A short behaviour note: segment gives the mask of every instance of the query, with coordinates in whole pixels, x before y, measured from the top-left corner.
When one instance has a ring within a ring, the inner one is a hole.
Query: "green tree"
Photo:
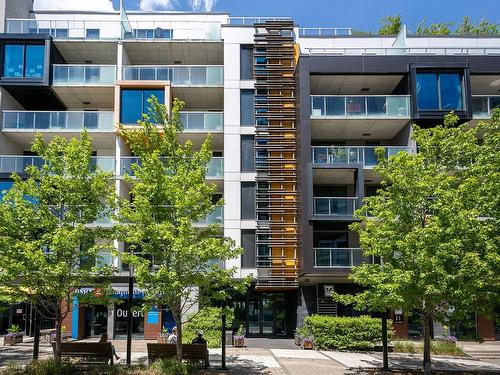
[[[361,247],[365,255],[380,257],[381,264],[364,264],[354,268],[350,278],[365,288],[359,295],[334,295],[336,299],[345,303],[354,303],[357,308],[378,311],[402,308],[405,313],[416,312],[421,316],[424,340],[424,373],[430,374],[430,322],[434,320],[445,323],[451,319],[460,319],[472,310],[481,313],[490,313],[493,302],[498,301],[500,281],[499,226],[500,198],[500,114],[497,109],[490,121],[473,128],[464,125],[456,126],[457,116],[447,115],[444,124],[428,129],[414,128],[414,136],[419,148],[419,154],[399,153],[385,160],[381,149],[377,150],[380,164],[374,169],[381,175],[382,187],[376,196],[365,198],[365,206],[356,213],[361,221],[352,225],[352,229],[359,233]]]
[[[127,243],[130,253],[123,255],[123,260],[133,265],[138,285],[145,290],[145,305],[164,304],[171,310],[178,329],[177,352],[178,362],[182,357],[182,325],[189,310],[204,298],[205,293],[199,293],[209,289],[215,291],[211,297],[227,298],[229,287],[242,289],[244,284],[233,279],[235,269],[225,269],[222,263],[241,254],[241,248],[235,247],[234,241],[221,235],[219,224],[202,227],[195,225],[223,204],[222,200],[213,204],[212,198],[217,186],[205,182],[209,162],[212,157],[210,136],[202,143],[200,151],[195,151],[191,142],[180,143],[178,135],[182,130],[179,113],[184,103],[174,100],[171,117],[167,112],[167,108],[152,97],[149,101],[151,108],[150,116],[145,115],[134,129],[120,127],[120,133],[140,162],[132,166],[134,176],[125,177],[130,185],[130,201],[126,199],[120,203],[117,231],[119,239]]]
[[[423,19],[418,25],[416,30],[416,34],[427,35],[451,35],[451,28],[454,24],[451,22],[435,23],[427,25],[426,20],[427,19]]]
[[[12,175],[13,185],[0,202],[0,284],[4,300],[30,302],[43,317],[54,320],[56,329],[56,360],[60,359],[59,352],[61,337],[62,322],[71,309],[73,296],[78,289],[87,285],[106,285],[96,283],[96,278],[107,276],[112,272],[109,266],[96,266],[96,260],[103,251],[111,251],[110,231],[91,224],[102,218],[113,204],[114,196],[113,184],[108,183],[111,175],[96,168],[92,162],[92,142],[87,133],[83,132],[80,140],[56,137],[46,145],[41,135],[37,135],[31,149],[44,160],[41,166],[30,166],[26,168],[27,178],[23,179],[17,174]]]
[[[402,27],[401,15],[396,15],[394,16],[385,16],[381,18],[380,23],[380,27],[378,33],[380,35],[397,35],[400,31]]]
[[[468,16],[464,16],[461,23],[457,27],[455,31],[457,35],[500,35],[500,24],[495,24],[486,19],[481,19],[479,22],[473,23]]]

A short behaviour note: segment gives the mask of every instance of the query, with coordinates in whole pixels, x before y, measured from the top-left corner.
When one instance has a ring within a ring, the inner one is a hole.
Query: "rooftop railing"
[[[157,40],[210,41],[221,41],[220,31],[221,27],[221,22],[191,21],[130,21],[108,20],[65,20],[23,19],[6,19],[6,33],[39,34],[51,35],[54,39],[69,40],[118,40],[122,39],[129,40],[153,39]]]
[[[123,69],[123,79],[128,80],[161,80],[170,81],[173,86],[210,86],[219,87],[223,86],[223,66],[156,66],[146,65],[144,66],[125,66]]]
[[[358,204],[358,197],[314,197],[314,215],[335,216],[352,216],[357,208]]]
[[[116,65],[90,65],[68,64],[53,64],[53,86],[114,86],[116,79]]]
[[[208,169],[206,177],[208,179],[215,179],[223,177],[223,157],[213,157],[210,161],[208,165]],[[120,176],[127,174],[133,177],[134,173],[133,170],[132,165],[136,164],[140,164],[140,157],[130,156],[128,157],[120,157],[121,162],[120,169]]]
[[[112,111],[19,111],[3,110],[3,130],[38,131],[78,131],[85,129],[92,131],[110,131],[114,129],[114,116]]]
[[[330,118],[357,118],[410,119],[410,96],[398,96],[394,95],[388,96],[379,95],[375,96],[333,96],[311,95],[311,119]]]
[[[229,24],[232,25],[248,25],[248,26],[252,25],[256,23],[264,23],[268,21],[290,21],[293,19],[289,17],[258,17],[260,16],[253,17],[249,16],[251,17],[229,17]]]
[[[478,119],[487,119],[491,118],[492,112],[495,108],[500,108],[500,95],[498,96],[472,96],[472,108],[473,118]]]
[[[348,268],[359,265],[363,263],[373,263],[373,257],[364,257],[360,248],[313,248],[314,254],[314,267],[321,268]]]
[[[180,115],[181,121],[183,125],[183,130],[186,132],[202,132],[223,131],[223,112],[196,112],[181,112]]]
[[[299,28],[299,37],[310,38],[308,37],[317,38],[328,37],[343,36],[347,36],[352,35],[352,28]]]
[[[458,55],[462,56],[467,55],[500,55],[500,48],[496,48],[492,47],[488,48],[469,47],[463,48],[437,48],[433,47],[429,48],[399,48],[395,47],[385,48],[305,48],[305,52],[311,55],[336,56],[351,55],[422,55],[426,56],[443,55]]]
[[[360,164],[365,167],[370,168],[377,165],[377,156],[375,150],[379,147],[384,147],[384,156],[387,158],[401,151],[410,153],[414,152],[412,148],[408,146],[312,146],[312,160],[314,165],[356,164]]]
[[[0,173],[24,173],[28,166],[33,166],[40,167],[44,165],[44,159],[39,156],[26,156],[4,155],[0,155]],[[115,172],[115,157],[98,156],[93,158],[92,156],[91,167],[98,167],[102,170],[108,172]]]

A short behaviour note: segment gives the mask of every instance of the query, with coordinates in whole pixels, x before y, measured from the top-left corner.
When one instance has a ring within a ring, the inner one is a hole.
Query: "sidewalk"
[[[382,367],[382,358],[381,353],[367,353],[303,350],[295,346],[291,340],[270,340],[256,339],[246,341],[247,347],[243,348],[228,347],[226,351],[226,361],[227,371],[221,371],[221,349],[209,349],[211,366],[206,374],[225,374],[276,375],[280,374],[293,375],[339,375],[349,373],[361,368],[367,369],[374,369]],[[500,374],[500,363],[496,364],[471,358],[432,356],[433,370],[457,371],[468,373],[478,372]],[[28,338],[26,342],[13,347],[3,347],[3,339],[0,339],[0,368],[6,366],[10,360],[19,363],[25,363],[31,361],[33,340]],[[421,356],[396,353],[390,353],[389,363],[391,368],[406,369],[421,369]],[[147,340],[132,340],[132,363],[147,362]],[[463,346],[466,351],[496,355],[500,347],[500,343],[478,344],[464,342]],[[124,363],[126,359],[126,340],[113,340],[113,344],[121,359],[118,363]],[[52,348],[47,344],[41,344],[40,349],[40,358],[47,358],[52,356]],[[96,338],[82,341],[97,341]]]

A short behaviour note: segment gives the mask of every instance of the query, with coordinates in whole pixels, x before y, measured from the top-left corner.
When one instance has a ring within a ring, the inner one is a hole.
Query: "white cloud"
[[[213,9],[215,5],[217,0],[190,0],[191,5],[193,11],[199,11],[203,9],[206,12],[211,12]]]
[[[174,8],[174,0],[140,0],[140,6],[139,4],[140,9],[144,11],[165,10],[173,10]]]
[[[113,11],[113,5],[111,0],[70,0],[72,1],[64,0],[35,0],[33,6],[34,10],[71,10],[104,11]]]

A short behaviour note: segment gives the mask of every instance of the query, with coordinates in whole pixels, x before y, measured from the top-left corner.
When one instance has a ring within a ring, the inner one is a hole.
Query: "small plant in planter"
[[[15,345],[18,343],[22,343],[23,341],[23,332],[20,331],[20,327],[17,325],[13,324],[12,326],[7,329],[8,334],[4,336],[4,345],[11,345],[9,346]]]
[[[157,336],[157,343],[164,344],[168,343],[167,342],[168,334],[168,330],[164,327],[162,327],[161,331]]]
[[[313,339],[312,339],[308,337],[302,337],[301,341],[301,345],[303,349],[312,350],[314,346]]]
[[[233,346],[236,347],[244,347],[245,345],[245,333],[243,325],[240,325],[240,326],[236,334],[234,335],[233,336]]]

